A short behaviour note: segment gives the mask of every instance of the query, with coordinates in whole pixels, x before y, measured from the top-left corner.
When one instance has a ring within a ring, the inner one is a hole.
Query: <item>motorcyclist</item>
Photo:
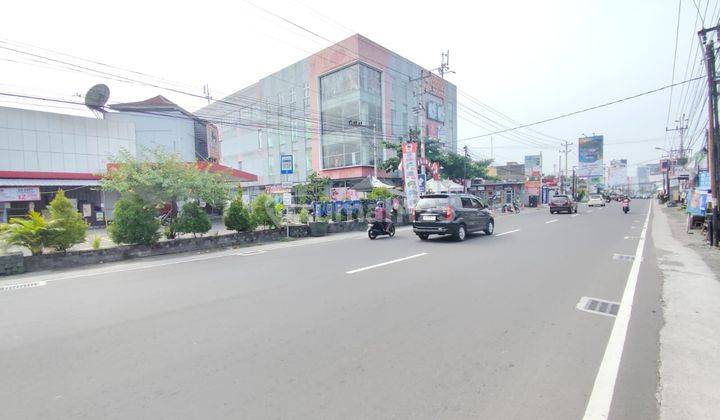
[[[623,208],[627,208],[626,207],[629,209],[630,200],[626,195],[622,200],[622,204]]]
[[[385,207],[385,203],[382,201],[378,201],[374,210],[374,220],[380,222],[385,232],[389,232],[388,231],[390,225],[390,221],[387,215],[387,211]]]

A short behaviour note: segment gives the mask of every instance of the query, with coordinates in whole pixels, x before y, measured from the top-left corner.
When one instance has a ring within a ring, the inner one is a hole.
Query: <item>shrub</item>
[[[74,245],[86,241],[87,224],[80,213],[75,209],[72,203],[65,195],[63,190],[58,190],[56,196],[50,203],[48,207],[50,218],[49,226],[52,228],[48,230],[45,246],[52,247],[59,251],[65,251]]]
[[[252,214],[253,218],[258,225],[265,227],[280,227],[280,219],[277,214],[275,204],[271,196],[267,194],[263,193],[257,197],[253,203],[253,209]]]
[[[29,249],[33,255],[41,254],[48,235],[48,224],[41,214],[33,211],[29,213],[28,218],[11,218],[8,224],[4,224],[0,226],[0,236],[5,245],[12,245],[24,247]]]
[[[299,220],[301,224],[307,224],[309,221],[309,212],[306,208],[302,208],[299,213]]]
[[[191,233],[195,236],[205,234],[211,229],[212,225],[209,217],[196,201],[191,201],[184,204],[180,216],[177,221],[177,231],[183,233]]]
[[[97,235],[95,235],[92,240],[92,248],[94,249],[98,249],[100,248],[102,239],[101,236]]]
[[[256,226],[255,222],[242,200],[242,196],[238,195],[231,203],[225,215],[224,222],[227,229],[237,231],[237,232],[250,231],[254,230]]]
[[[118,244],[139,244],[150,245],[155,244],[158,240],[160,235],[158,231],[160,224],[156,217],[155,210],[151,205],[142,200],[139,196],[132,194],[127,194],[117,201],[114,212],[114,218],[108,229],[108,233],[113,241]]]

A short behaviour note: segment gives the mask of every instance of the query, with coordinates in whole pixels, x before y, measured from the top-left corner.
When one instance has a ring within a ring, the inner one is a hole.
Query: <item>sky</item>
[[[94,83],[106,83],[111,89],[110,102],[136,101],[160,94],[192,111],[207,103],[204,99],[158,88],[166,87],[203,96],[203,85],[208,85],[212,96],[218,99],[330,45],[327,41],[269,15],[256,6],[261,6],[335,42],[357,32],[428,69],[439,67],[442,52],[449,49],[452,74],[446,77],[459,88],[458,137],[474,157],[491,158],[491,137],[484,134],[587,108],[704,75],[696,32],[703,26],[714,26],[720,15],[718,0],[563,0],[540,2],[536,0],[455,2],[365,0],[349,7],[347,2],[330,1],[272,0],[205,1],[201,3],[159,1],[81,2],[37,1],[7,2],[0,18],[0,92],[82,101],[81,95]],[[696,138],[694,149],[700,148],[705,121],[704,80],[695,81],[653,94],[551,122],[492,136],[492,156],[496,162],[523,161],[524,155],[543,153],[545,172],[552,172],[558,161],[561,141],[571,142],[568,167],[577,165],[577,138],[598,133],[605,136],[604,160],[627,158],[632,176],[637,164],[656,162],[662,152],[654,149],[678,147],[678,131],[667,132],[685,112],[688,122],[687,137]],[[23,100],[0,95],[0,106],[29,107],[53,112],[82,113],[71,105]],[[69,70],[66,65],[36,56],[48,57],[97,69],[115,76]],[[146,84],[131,82],[117,76],[140,80]],[[31,56],[7,48],[37,54]]]

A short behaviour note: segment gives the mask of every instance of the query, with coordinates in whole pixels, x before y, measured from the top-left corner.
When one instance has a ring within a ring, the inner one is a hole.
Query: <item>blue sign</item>
[[[705,211],[706,213],[708,195],[706,191],[702,191],[695,189],[697,190],[687,190],[687,206],[686,211],[691,214],[697,216],[705,216]]]
[[[294,165],[293,164],[293,156],[291,155],[281,155],[280,158],[280,164],[281,174],[292,174]]]
[[[421,195],[425,193],[426,191],[426,174],[418,174],[418,191]]]
[[[707,170],[701,170],[698,174],[698,187],[696,187],[700,190],[706,191],[710,190],[711,187],[709,174]]]

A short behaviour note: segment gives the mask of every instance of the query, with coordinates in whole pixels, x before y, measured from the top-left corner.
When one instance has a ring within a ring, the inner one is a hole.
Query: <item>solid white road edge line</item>
[[[513,233],[520,231],[520,229],[516,229],[514,230],[508,231],[496,234],[494,235],[497,236],[501,236]]]
[[[428,254],[424,252],[417,254],[413,255],[377,264],[360,268],[346,272],[346,274],[353,274],[364,271],[387,265],[408,260],[422,256],[426,255]]]
[[[649,207],[632,266],[630,270],[617,315],[606,347],[605,352],[594,383],[593,389],[588,402],[583,419],[587,420],[608,418],[626,337],[641,263],[647,229],[649,222],[652,206]]]
[[[558,219],[553,219],[545,222],[546,224],[553,223],[558,221]]]

